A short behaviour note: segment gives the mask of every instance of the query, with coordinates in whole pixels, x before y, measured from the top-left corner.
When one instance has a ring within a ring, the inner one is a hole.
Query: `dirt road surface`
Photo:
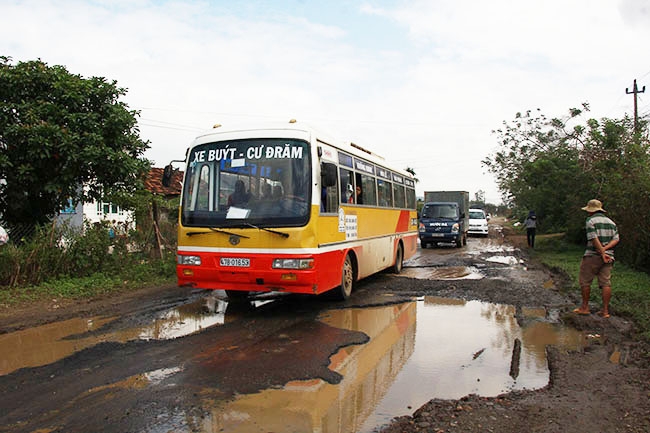
[[[442,248],[427,250],[406,265],[405,272],[478,270],[486,279],[428,279],[380,274],[359,283],[353,296],[342,305],[300,298],[283,303],[280,309],[227,323],[215,330],[162,341],[103,342],[80,350],[81,341],[72,340],[70,355],[44,365],[10,370],[0,377],[0,432],[67,431],[227,431],[205,429],[206,402],[281,386],[290,381],[318,378],[334,384],[342,378],[329,368],[330,358],[341,347],[367,344],[368,335],[324,325],[310,319],[330,308],[367,307],[431,296],[491,302],[516,306],[518,321],[525,322],[522,308],[542,308],[559,312],[558,320],[595,337],[581,351],[568,351],[549,346],[547,350],[551,382],[542,390],[513,392],[488,398],[472,395],[456,400],[434,399],[384,427],[383,433],[408,432],[650,432],[650,365],[647,346],[634,338],[634,324],[616,314],[615,299],[611,319],[569,313],[578,301],[578,294],[567,291],[566,277],[546,269],[534,262],[518,235],[505,234],[493,223],[490,239],[473,239],[464,249]],[[108,316],[146,322],[151,315],[174,305],[189,304],[204,293],[171,286],[81,302],[63,302],[54,298],[20,308],[0,309],[0,340],[40,325],[81,317]],[[508,266],[507,273],[486,259],[498,256],[514,256],[523,266]],[[173,374],[175,383],[183,382],[184,388],[172,392],[166,377]],[[183,371],[167,371],[173,359],[184,365]],[[154,387],[138,382],[145,372],[150,383],[159,383]],[[294,425],[291,431],[310,431]],[[0,359],[8,360],[11,354],[1,353]],[[175,419],[179,412],[185,414],[185,420]],[[187,413],[197,422],[187,424]],[[269,426],[264,431],[282,432]],[[493,246],[505,245],[508,251]]]

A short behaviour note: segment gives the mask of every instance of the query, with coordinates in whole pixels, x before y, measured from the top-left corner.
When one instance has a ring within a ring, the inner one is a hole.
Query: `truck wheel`
[[[461,246],[462,248],[463,242],[463,236],[461,236],[457,239],[456,243],[456,247],[460,248]]]
[[[403,267],[403,248],[401,244],[398,244],[395,261],[394,265],[391,268],[391,272],[395,274],[399,274],[401,271]]]

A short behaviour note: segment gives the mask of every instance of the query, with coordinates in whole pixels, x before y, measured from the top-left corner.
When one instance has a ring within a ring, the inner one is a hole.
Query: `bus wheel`
[[[342,274],[341,285],[334,290],[336,299],[343,301],[349,298],[352,292],[353,288],[354,271],[351,258],[350,258],[349,254],[347,254],[342,269]]]
[[[249,293],[247,291],[229,290],[225,290],[226,294],[229,300],[234,301],[239,301],[248,298]]]
[[[401,271],[403,267],[403,249],[402,244],[398,244],[396,255],[395,262],[391,269],[391,272],[395,274],[399,274]]]

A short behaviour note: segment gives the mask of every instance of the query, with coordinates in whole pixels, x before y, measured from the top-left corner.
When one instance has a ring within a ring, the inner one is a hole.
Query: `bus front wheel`
[[[341,285],[335,289],[335,296],[337,300],[343,301],[349,298],[351,294],[353,289],[354,271],[352,261],[349,254],[347,254],[343,264],[342,269]]]

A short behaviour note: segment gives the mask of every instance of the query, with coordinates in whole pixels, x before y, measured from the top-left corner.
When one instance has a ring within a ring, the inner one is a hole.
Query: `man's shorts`
[[[611,279],[611,271],[613,267],[613,263],[604,263],[601,256],[597,255],[591,255],[589,256],[583,256],[580,266],[579,277],[579,284],[581,287],[586,286],[590,286],[594,278],[597,276],[599,287],[611,287],[610,277]]]

